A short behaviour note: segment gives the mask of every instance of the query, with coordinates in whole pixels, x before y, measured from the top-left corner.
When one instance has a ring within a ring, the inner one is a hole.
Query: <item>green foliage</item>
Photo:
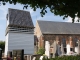
[[[39,58],[34,59],[37,60],[39,60]]]
[[[44,54],[45,50],[42,48],[40,48],[37,53],[38,54]]]
[[[80,60],[80,55],[76,55],[78,56],[65,56],[53,58],[48,59],[47,57],[47,59],[44,57],[43,56],[43,60]],[[37,60],[39,60],[38,58]]]
[[[43,56],[43,60],[48,60],[48,57],[47,56]]]
[[[24,8],[28,9],[27,8],[29,5],[35,12],[38,7],[39,9],[40,7],[41,11],[40,13],[43,18],[43,14],[44,16],[47,12],[47,8],[51,9],[50,10],[50,12],[54,13],[56,15],[63,16],[63,19],[67,18],[69,16],[73,18],[73,20],[72,18],[73,23],[76,16],[80,18],[80,6],[79,8],[80,4],[80,0],[0,0],[0,2],[3,2],[1,3],[0,4],[1,4],[5,5],[7,1],[8,2],[11,4],[14,4],[19,3],[24,5]],[[76,15],[75,16],[75,14],[76,14]],[[79,23],[79,20],[78,21]]]
[[[78,56],[65,56],[53,58],[48,59],[50,60],[80,60],[80,55],[76,55]]]
[[[43,60],[47,59],[44,57],[43,57]]]
[[[0,41],[0,47],[2,50],[3,52],[5,48],[5,42],[4,41]]]

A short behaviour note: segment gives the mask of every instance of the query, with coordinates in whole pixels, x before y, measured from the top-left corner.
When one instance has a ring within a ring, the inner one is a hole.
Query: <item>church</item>
[[[50,56],[54,57],[56,53],[58,55],[67,54],[67,55],[71,53],[69,52],[77,53],[75,54],[80,54],[80,23],[75,23],[61,22],[47,21],[42,21],[44,20],[40,21],[42,20],[37,20],[35,28],[35,32],[36,44],[35,45],[38,51],[40,48],[44,48],[45,50],[45,55],[49,56],[47,57],[52,57]]]

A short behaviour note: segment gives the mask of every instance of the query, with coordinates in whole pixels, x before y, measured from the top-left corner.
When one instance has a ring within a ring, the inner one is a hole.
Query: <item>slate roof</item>
[[[8,17],[9,21],[9,27],[10,25],[13,26],[19,26],[24,27],[22,26],[29,27],[34,27],[33,24],[31,17],[29,12],[27,11],[20,10],[9,8],[8,11],[8,15],[9,19]]]
[[[40,29],[43,34],[80,34],[80,23],[73,23],[61,22],[47,21],[39,21],[41,20],[37,21],[39,25]]]

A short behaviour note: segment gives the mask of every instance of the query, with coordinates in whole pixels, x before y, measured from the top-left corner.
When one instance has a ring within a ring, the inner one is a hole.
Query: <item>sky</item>
[[[24,9],[25,11],[29,11],[31,15],[34,26],[35,26],[36,22],[36,20],[43,20],[52,21],[65,22],[72,22],[70,17],[69,17],[64,20],[63,21],[63,17],[57,16],[56,16],[52,13],[48,10],[50,9],[47,9],[48,13],[43,17],[41,17],[40,13],[40,9],[35,10],[37,11],[32,11],[34,10],[29,7],[26,9]],[[6,15],[9,7],[10,8],[23,10],[23,8],[24,5],[19,4],[13,5],[15,4],[8,4],[8,2],[5,6],[3,5],[0,6],[0,40],[6,41],[4,40],[6,40],[5,36],[6,24]],[[77,19],[77,18],[76,17],[76,19]]]

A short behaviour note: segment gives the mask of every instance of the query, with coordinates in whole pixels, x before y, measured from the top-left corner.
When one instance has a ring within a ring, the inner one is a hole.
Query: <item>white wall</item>
[[[5,57],[7,55],[8,47],[8,38],[9,34],[6,35],[5,46]]]
[[[23,33],[19,32],[20,33],[9,32],[8,43],[8,51],[10,51],[18,49],[24,49],[24,54],[34,54],[34,37],[33,33],[31,34],[27,33]],[[7,36],[6,35],[6,37],[7,37]]]

